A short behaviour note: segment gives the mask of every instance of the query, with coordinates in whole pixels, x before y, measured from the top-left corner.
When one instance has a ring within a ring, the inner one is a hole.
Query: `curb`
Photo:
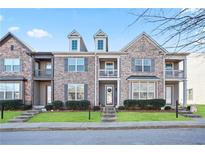
[[[74,127],[38,127],[16,128],[0,128],[0,132],[13,131],[69,131],[90,130],[123,130],[140,129],[161,129],[178,128],[205,128],[205,125],[166,125],[162,126],[160,125],[157,125],[153,126],[130,126],[112,127],[113,126],[109,127],[76,127],[78,128]]]

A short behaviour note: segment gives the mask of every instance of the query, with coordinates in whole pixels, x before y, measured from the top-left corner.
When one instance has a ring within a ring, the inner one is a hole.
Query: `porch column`
[[[94,92],[95,98],[94,102],[94,106],[97,106],[97,92],[96,94],[97,89],[95,88],[97,88],[96,83],[97,85],[96,81],[97,83],[96,79],[97,81],[97,67],[96,69],[97,65],[97,61],[96,52],[95,55],[95,67],[94,65],[95,69],[95,74],[94,72],[95,78],[95,82],[94,89],[95,87]]]
[[[184,76],[183,87],[183,107],[186,107],[187,103],[187,61],[186,57],[183,61]]]
[[[117,61],[117,76],[119,79],[120,75],[120,58],[118,56]]]
[[[120,105],[120,80],[118,78],[117,83],[117,107],[121,106]]]

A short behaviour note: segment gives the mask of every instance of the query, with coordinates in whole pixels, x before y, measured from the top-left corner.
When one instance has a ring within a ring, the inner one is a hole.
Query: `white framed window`
[[[10,58],[6,58],[5,60],[4,58],[4,70],[7,72],[20,72],[20,59],[19,58],[15,58],[11,59]]]
[[[84,98],[84,84],[68,84],[68,100],[83,100]]]
[[[68,71],[71,72],[84,72],[85,70],[85,58],[68,58]]]
[[[0,100],[5,100],[16,99],[20,99],[21,97],[20,87],[20,83],[0,83]]]
[[[97,49],[100,50],[105,50],[103,49],[104,45],[104,40],[97,40]]]
[[[138,81],[140,82],[136,82],[132,83],[132,99],[154,99],[155,97],[155,82],[148,82]]]
[[[72,49],[71,47],[72,51],[77,51],[78,49],[78,40],[72,40],[71,43]]]
[[[135,59],[135,70],[139,72],[151,72],[151,68],[152,64],[151,59]]]

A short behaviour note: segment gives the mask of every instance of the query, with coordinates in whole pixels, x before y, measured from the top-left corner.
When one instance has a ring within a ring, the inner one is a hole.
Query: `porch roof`
[[[23,77],[19,76],[16,77],[12,76],[3,76],[5,77],[0,77],[0,81],[24,81],[27,80]]]
[[[128,77],[127,80],[159,80],[161,79],[155,76],[148,76],[136,75],[132,75]]]

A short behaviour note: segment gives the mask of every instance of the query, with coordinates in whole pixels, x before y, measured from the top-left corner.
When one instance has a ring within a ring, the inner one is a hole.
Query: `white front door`
[[[172,104],[172,86],[166,86],[166,104]]]
[[[112,85],[105,85],[105,105],[109,106],[113,106],[114,104],[113,98],[114,92],[114,86]]]

